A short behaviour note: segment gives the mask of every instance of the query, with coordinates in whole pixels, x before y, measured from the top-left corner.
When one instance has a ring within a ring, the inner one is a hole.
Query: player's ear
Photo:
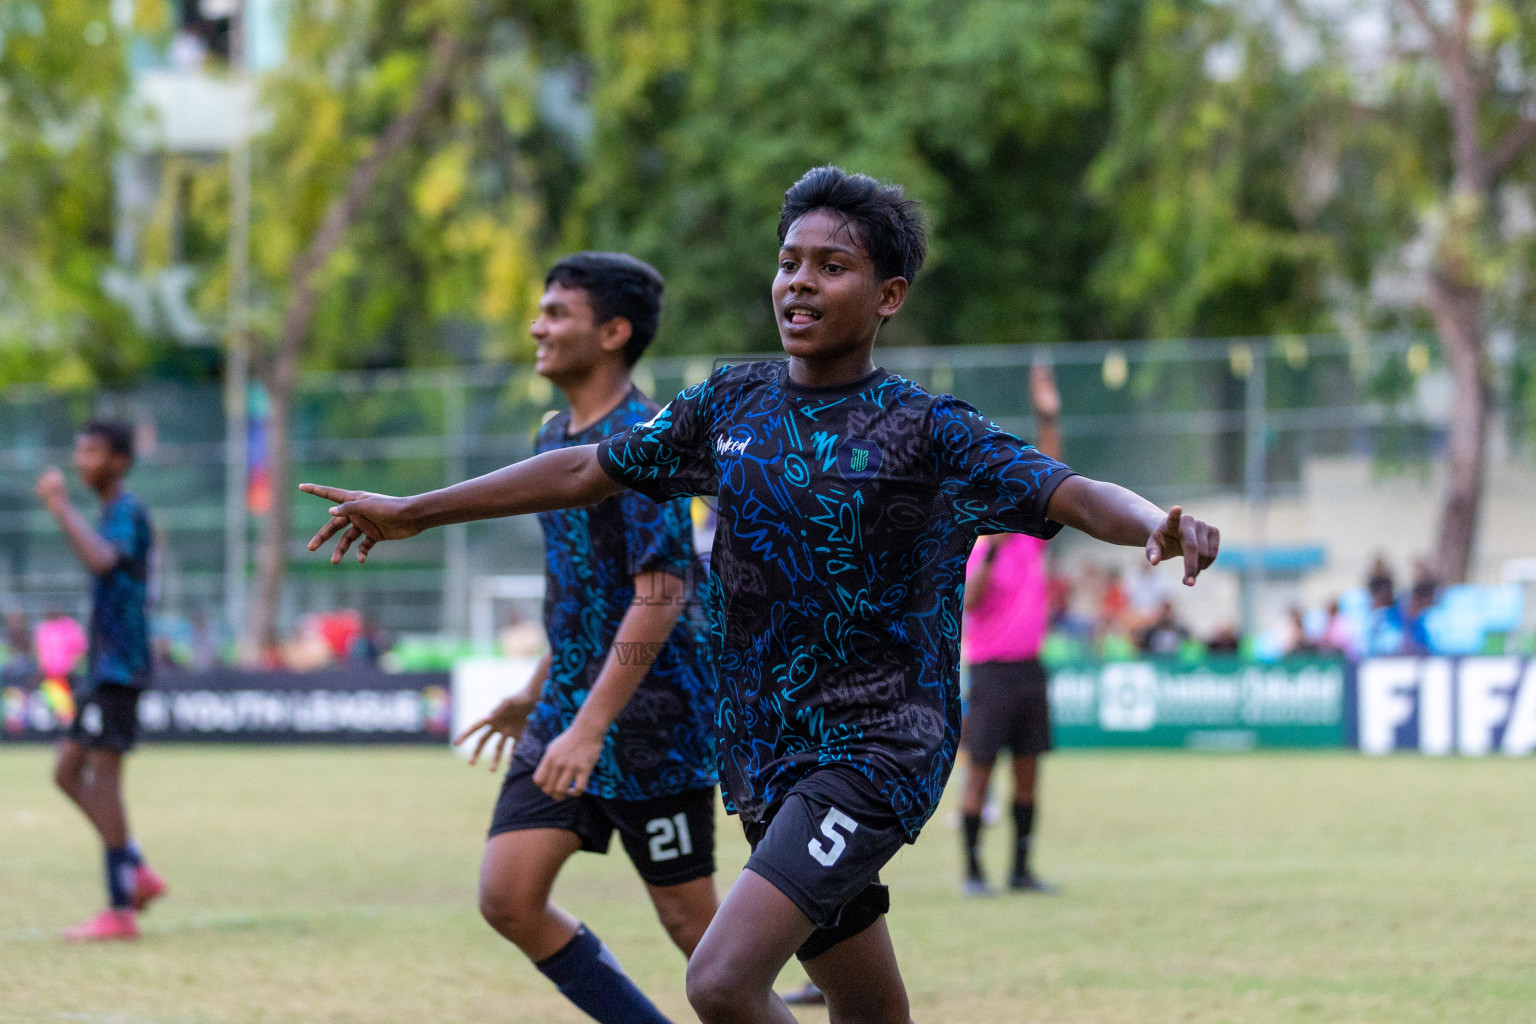
[[[603,351],[612,353],[621,351],[630,339],[633,331],[632,323],[625,317],[613,317],[599,328],[599,337],[600,345]]]
[[[908,281],[903,277],[897,276],[886,280],[880,284],[878,315],[882,318],[888,318],[896,314],[904,303],[908,289]]]

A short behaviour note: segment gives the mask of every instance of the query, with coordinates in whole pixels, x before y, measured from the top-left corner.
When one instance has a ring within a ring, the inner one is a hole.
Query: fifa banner
[[[1344,745],[1346,734],[1345,704],[1347,664],[1339,660],[1307,659],[1260,665],[1213,659],[1195,663],[1147,661],[1064,666],[1053,669],[1049,681],[1054,743],[1061,748],[1150,747],[1231,750],[1262,748],[1336,748]]]
[[[1367,659],[1359,663],[1351,696],[1352,739],[1365,754],[1411,751],[1437,755],[1528,755],[1536,751],[1536,658],[1502,657],[1387,657]]]
[[[201,672],[160,671],[138,705],[141,741],[385,743],[446,743],[452,715],[447,673],[386,673],[375,669],[345,668],[304,673],[218,669]],[[54,740],[66,732],[73,714],[72,703],[34,683],[8,680],[0,689],[0,741]]]

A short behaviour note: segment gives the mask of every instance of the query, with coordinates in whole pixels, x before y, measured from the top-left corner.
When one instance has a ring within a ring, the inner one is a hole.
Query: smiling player
[[[720,599],[712,608],[720,684],[716,722],[721,774],[730,807],[741,815],[753,853],[688,964],[689,1000],[706,1023],[794,1021],[770,986],[791,955],[825,992],[832,1021],[906,1022],[909,1006],[883,916],[890,901],[877,873],[930,818],[953,765],[959,730],[959,630],[967,554],[980,533],[1021,532],[1049,538],[1067,524],[1112,543],[1144,547],[1150,561],[1182,556],[1187,585],[1216,557],[1215,529],[1117,486],[1079,477],[950,396],[936,396],[874,366],[870,356],[880,326],[900,310],[927,247],[916,204],[897,187],[825,166],[807,173],[784,197],[772,297],[787,362],[728,367],[685,391],[649,421],[597,445],[551,452],[452,487],[406,499],[306,484],[303,490],[331,500],[331,518],[310,543],[313,550],[339,533],[333,563],[356,543],[360,560],[381,540],[408,537],[435,525],[590,504],[628,487],[659,500],[684,495],[716,495],[719,519],[711,570]]]
[[[686,956],[692,954],[717,906],[714,882],[715,771],[712,728],[715,680],[698,601],[690,512],[686,500],[658,503],[629,490],[587,507],[541,513],[546,559],[545,625],[550,647],[527,688],[467,730],[458,743],[480,733],[472,763],[494,736],[493,771],[508,738],[516,742],[483,855],[480,890],[481,914],[500,934],[518,946],[570,1001],[604,1024],[656,1024],[666,1019],[619,968],[616,959],[587,927],[550,901],[551,888],[566,861],[578,851],[605,853],[616,830],[670,938]],[[652,417],[659,407],[634,386],[630,371],[656,334],[664,283],[653,267],[622,253],[577,253],[552,267],[530,332],[537,345],[535,370],[562,390],[570,409],[552,417],[537,434],[536,451],[554,452],[593,444]]]

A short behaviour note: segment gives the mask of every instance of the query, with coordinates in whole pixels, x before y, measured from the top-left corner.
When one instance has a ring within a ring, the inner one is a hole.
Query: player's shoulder
[[[137,522],[149,523],[149,512],[148,507],[137,495],[130,491],[123,490],[112,500],[107,509],[108,516],[117,516]]]
[[[754,391],[777,385],[782,380],[784,361],[780,359],[748,359],[738,362],[725,362],[718,366],[699,387],[706,388],[715,396],[733,392]]]

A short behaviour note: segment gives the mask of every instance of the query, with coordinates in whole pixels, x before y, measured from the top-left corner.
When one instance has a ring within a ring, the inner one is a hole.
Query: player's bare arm
[[[113,569],[120,557],[118,550],[92,527],[70,501],[64,474],[59,468],[50,468],[41,475],[35,484],[34,491],[65,534],[72,549],[90,574],[100,576]]]
[[[595,446],[588,445],[547,452],[459,484],[414,496],[398,497],[308,483],[300,484],[300,490],[337,503],[329,509],[331,520],[309,541],[308,550],[315,551],[336,534],[342,533],[330,559],[336,565],[355,542],[358,546],[357,559],[362,563],[378,541],[408,538],[432,527],[590,505],[618,493],[624,488],[604,473],[597,461]]]
[[[1047,514],[1051,520],[1079,530],[1097,539],[1123,546],[1144,546],[1148,561],[1154,564],[1183,555],[1185,585],[1193,587],[1199,574],[1215,561],[1219,547],[1219,531],[1212,525],[1183,513],[1179,505],[1165,512],[1152,502],[1121,486],[1074,475],[1062,482],[1049,499]]]
[[[549,673],[552,655],[547,652],[539,661],[530,679],[523,689],[507,697],[489,714],[468,726],[452,743],[457,746],[480,734],[479,739],[468,760],[469,765],[476,765],[488,742],[495,739],[489,769],[493,774],[500,765],[504,753],[510,754],[513,745],[519,741]]]
[[[636,599],[625,614],[597,680],[568,729],[548,743],[532,780],[555,800],[586,791],[590,774],[601,755],[605,735],[645,678],[661,648],[670,635],[689,597],[685,582],[667,572],[653,571],[634,577]]]

